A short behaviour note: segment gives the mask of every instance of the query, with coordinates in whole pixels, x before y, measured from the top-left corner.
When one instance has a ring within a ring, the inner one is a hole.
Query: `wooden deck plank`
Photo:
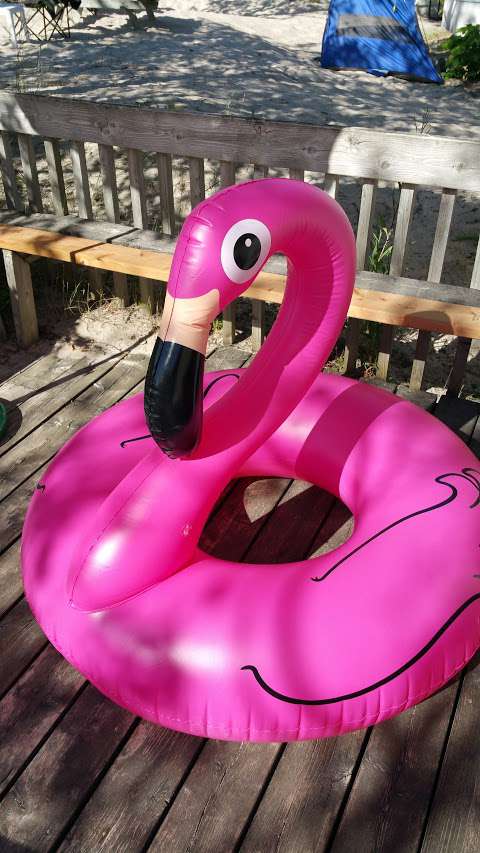
[[[480,792],[478,780],[478,768],[480,760],[480,740],[478,734],[478,710],[480,702],[480,671],[478,656],[474,665],[468,667],[463,682],[458,705],[449,738],[439,780],[421,849],[422,853],[478,853],[480,832]]]
[[[156,726],[142,721],[132,735],[82,813],[59,848],[62,852],[79,853],[109,853],[113,851],[126,850],[130,853],[143,850],[159,814],[166,809],[204,744],[204,740]]]
[[[250,813],[275,761],[279,748],[278,744],[235,743],[209,740],[204,748],[149,849],[153,853],[161,851],[180,851],[193,850],[197,853],[207,853],[233,850],[240,838],[243,823]]]
[[[83,677],[70,666],[49,644],[9,692],[4,697],[0,705],[0,730],[2,734],[0,742],[0,799],[10,786],[14,778],[34,754],[40,744],[85,683]]]
[[[0,806],[0,834],[3,838],[2,843],[22,845],[36,853],[47,853],[55,843],[76,808],[80,807],[90,788],[132,726],[133,718],[128,712],[106,699],[89,685],[80,696],[7,794]]]
[[[33,476],[80,427],[97,413],[106,409],[132,389],[137,388],[142,381],[147,367],[147,360],[145,356],[137,356],[133,353],[129,357],[103,369],[105,373],[93,373],[94,382],[83,388],[74,399],[48,419],[40,428],[30,433],[4,456],[0,460],[1,481],[0,490],[0,501],[4,501],[17,487]]]
[[[324,850],[348,785],[365,737],[365,731],[358,731],[352,734],[339,737],[289,744],[284,753],[248,830],[244,842],[241,847],[242,853],[287,853]]]
[[[79,851],[128,849],[130,853],[148,846],[167,851],[232,849],[302,851],[312,849],[354,850],[392,849],[393,842],[416,839],[426,814],[423,784],[431,797],[431,769],[438,757],[438,741],[445,736],[449,691],[459,691],[454,684],[422,705],[374,729],[369,741],[365,731],[331,740],[287,745],[241,745],[202,740],[160,729],[143,722],[132,729],[132,718],[89,688],[77,698],[73,685],[83,681],[49,646],[42,651],[45,641],[21,600],[0,623],[0,658],[7,659],[13,644],[20,647],[9,690],[0,704],[0,725],[17,726],[0,756],[0,780],[5,754],[6,786],[15,781],[0,810],[0,833],[8,844],[40,851],[55,848]],[[335,546],[348,535],[352,522],[347,509],[324,493],[303,483],[266,479],[239,483],[219,507],[204,536],[212,551],[226,547],[221,535],[226,536],[239,560],[300,559],[299,546],[321,553]],[[33,476],[1,503],[10,533],[0,536],[0,547],[13,541],[32,486]],[[442,403],[438,411],[471,442],[478,427],[478,406],[461,404],[461,415],[454,415],[454,405]],[[474,825],[463,809],[463,822],[438,830],[430,842],[428,828],[424,843],[452,842],[468,845],[444,849],[469,851],[469,826]],[[219,348],[206,363],[210,369],[237,369],[250,354],[239,349]],[[4,577],[13,578],[18,542],[3,555]],[[112,735],[104,725],[105,712],[117,719],[113,710],[127,718]],[[61,664],[72,677],[70,687],[57,675]],[[87,691],[97,696],[78,710]],[[232,514],[236,513],[241,534],[236,537]],[[50,423],[50,418],[37,430],[39,439]],[[43,685],[52,685],[51,705]],[[475,815],[475,790],[468,793]],[[64,791],[70,786],[72,772],[72,801]],[[462,776],[459,771],[457,782],[460,800]],[[421,792],[415,801],[409,785]],[[64,757],[74,756],[68,771]],[[51,678],[49,666],[43,662],[51,655]],[[63,428],[63,444],[70,421]],[[93,733],[88,723],[96,719]],[[428,853],[443,847],[429,846]],[[15,702],[20,710],[15,719]]]
[[[20,560],[20,542],[18,539],[10,548],[0,555],[0,621],[4,614],[16,601],[23,594],[23,588],[19,570]]]
[[[373,728],[332,848],[332,853],[369,853],[373,850],[413,851],[417,850],[435,779],[436,770],[441,756],[447,728],[458,691],[458,684],[454,683],[428,700]],[[445,849],[437,846],[436,851]]]
[[[45,636],[31,614],[26,600],[22,598],[7,614],[0,623],[0,659],[2,663],[0,671],[0,697],[11,687],[22,671],[45,646],[47,642]]]

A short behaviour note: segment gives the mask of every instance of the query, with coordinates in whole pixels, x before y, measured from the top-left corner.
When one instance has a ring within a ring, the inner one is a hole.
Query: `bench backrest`
[[[462,139],[444,138],[423,133],[389,133],[363,128],[337,128],[163,110],[141,109],[34,95],[0,92],[0,164],[6,207],[34,212],[48,209],[60,216],[69,212],[93,220],[92,191],[99,217],[114,222],[131,222],[138,228],[159,228],[166,234],[175,234],[184,215],[206,195],[206,176],[210,181],[207,192],[253,176],[288,174],[291,178],[315,180],[342,203],[345,186],[351,197],[346,207],[357,232],[357,268],[382,270],[395,278],[411,274],[406,264],[408,250],[415,256],[420,242],[429,240],[431,248],[429,264],[416,263],[414,278],[427,280],[442,287],[451,244],[451,227],[457,203],[463,208],[469,232],[457,234],[455,249],[466,247],[465,263],[452,262],[448,283],[480,288],[480,250],[474,212],[480,193],[480,143]],[[430,337],[428,331],[419,333],[411,380],[412,387],[420,387]],[[392,327],[383,325],[379,340],[378,373],[386,379],[392,344]],[[470,344],[460,340],[449,381],[451,390],[458,390]],[[347,338],[347,367],[353,367],[359,346],[360,320],[350,320]],[[424,222],[416,197],[425,204],[424,192],[436,197],[437,221]],[[387,227],[379,220],[378,205],[394,188],[394,201]],[[387,234],[386,261],[372,251],[372,229],[374,241]],[[352,180],[358,184],[358,200],[352,202]],[[232,331],[232,315],[226,317],[225,329]],[[95,159],[91,159],[90,143],[94,143]]]

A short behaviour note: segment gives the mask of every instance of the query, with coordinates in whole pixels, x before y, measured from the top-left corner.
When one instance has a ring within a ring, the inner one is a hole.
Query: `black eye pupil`
[[[254,233],[246,233],[239,237],[236,241],[233,252],[236,265],[243,270],[247,270],[253,267],[257,262],[261,252],[261,244],[259,239]]]

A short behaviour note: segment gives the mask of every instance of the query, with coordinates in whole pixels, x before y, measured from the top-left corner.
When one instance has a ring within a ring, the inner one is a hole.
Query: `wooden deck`
[[[23,598],[19,570],[19,537],[28,500],[48,461],[71,434],[100,410],[141,389],[147,361],[133,346],[126,352],[90,365],[86,359],[63,363],[52,353],[42,356],[0,386],[0,399],[10,401],[10,432],[0,445],[1,482],[0,589],[0,851],[144,851],[224,851],[304,853],[327,850],[356,853],[411,851],[478,853],[480,842],[479,729],[480,669],[474,666],[427,702],[375,728],[332,739],[285,745],[236,744],[198,738],[165,730],[139,720],[101,696],[53,650],[34,621]],[[334,545],[348,531],[349,519],[346,509],[327,494],[299,482],[266,479],[237,482],[217,507],[205,529],[203,545],[216,554],[257,561],[299,559]],[[478,451],[480,435],[479,405],[445,397],[437,406],[429,395],[419,394],[416,401],[432,409]],[[235,348],[213,350],[208,361],[209,369],[240,367],[249,354]]]

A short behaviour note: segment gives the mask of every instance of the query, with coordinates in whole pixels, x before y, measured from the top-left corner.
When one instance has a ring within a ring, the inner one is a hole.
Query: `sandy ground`
[[[156,25],[134,32],[126,15],[84,12],[83,19],[73,13],[72,39],[22,45],[19,51],[7,46],[1,46],[0,86],[119,103],[127,103],[313,122],[363,125],[414,132],[426,117],[433,133],[480,137],[480,92],[454,83],[443,87],[409,83],[391,78],[379,79],[362,72],[337,73],[321,69],[313,59],[320,54],[328,0],[177,0],[167,0],[156,13]],[[443,34],[439,24],[421,19],[431,41]],[[147,22],[142,13],[140,23]]]
[[[480,138],[480,91],[478,86],[467,88],[457,83],[441,86],[409,83],[393,78],[377,78],[362,72],[329,72],[317,64],[328,6],[326,0],[177,0],[170,0],[157,11],[155,25],[146,27],[146,15],[140,15],[141,29],[135,31],[125,14],[73,14],[72,40],[24,44],[18,51],[8,46],[1,46],[0,87],[119,103],[142,104],[150,107],[184,109],[339,125],[362,125],[392,130]],[[113,305],[51,321],[48,306],[45,314],[43,334],[62,337],[64,345],[78,348],[115,347],[121,328],[138,336],[149,333],[156,323],[140,309],[120,311]],[[457,202],[443,282],[468,285],[473,266],[479,218],[479,199],[463,193]],[[426,278],[439,201],[439,194],[424,189],[417,194],[404,273],[413,277]],[[435,336],[436,357],[429,360],[426,386],[440,393],[451,363],[454,343],[448,336]],[[391,375],[397,381],[407,381],[414,351],[415,332],[398,331]],[[389,187],[380,190],[376,210],[376,228],[392,226],[399,190]],[[185,163],[175,162],[174,179],[178,223],[188,212],[188,170]],[[103,217],[97,146],[86,146],[95,214]],[[359,187],[346,180],[341,186],[339,199],[356,228],[359,204]],[[123,218],[128,222],[130,201],[125,159],[120,151],[116,164]],[[155,165],[145,162],[150,218],[154,228],[158,194]],[[480,396],[480,358],[474,345],[465,392]],[[219,185],[218,164],[206,163],[206,192],[213,192]],[[421,19],[428,41],[434,42],[446,34],[438,24]],[[49,184],[45,160],[38,160],[45,207],[49,210]],[[67,156],[64,164],[69,202],[74,213],[74,194]],[[308,174],[306,178],[321,185],[321,176]],[[250,176],[239,172],[237,181]]]

